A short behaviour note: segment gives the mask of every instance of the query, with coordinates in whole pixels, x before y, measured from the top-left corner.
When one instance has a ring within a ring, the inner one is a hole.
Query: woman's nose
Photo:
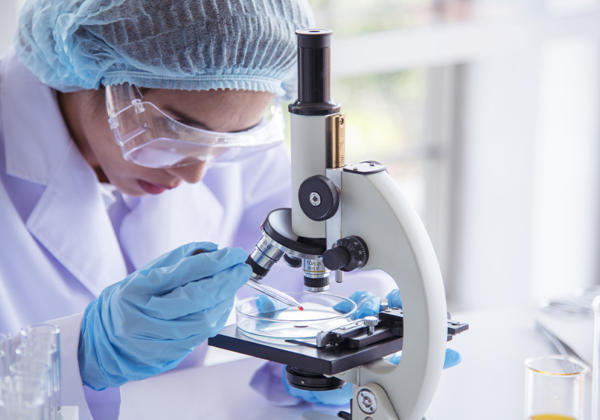
[[[171,168],[167,169],[167,172],[180,178],[189,183],[195,183],[201,180],[205,172],[206,161],[195,160],[191,162]]]

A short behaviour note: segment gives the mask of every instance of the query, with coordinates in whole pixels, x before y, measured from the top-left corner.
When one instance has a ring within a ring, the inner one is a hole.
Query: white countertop
[[[455,319],[470,323],[470,330],[457,336],[449,345],[461,353],[463,360],[461,364],[444,372],[435,398],[427,415],[428,420],[452,419],[495,420],[518,419],[523,417],[524,371],[523,362],[526,357],[551,354],[553,350],[535,330],[532,312],[512,309],[507,309],[500,312],[473,312],[457,314]],[[258,359],[248,358],[223,350],[210,348],[207,362],[213,365],[172,372],[123,386],[120,419],[175,419],[179,420],[206,419],[302,419],[302,413],[315,407],[307,405],[292,408],[276,407],[270,404],[247,385],[252,375],[264,361]],[[329,412],[336,413],[338,409],[328,408]]]

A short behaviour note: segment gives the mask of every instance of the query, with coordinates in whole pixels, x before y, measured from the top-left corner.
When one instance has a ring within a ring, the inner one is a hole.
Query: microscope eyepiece
[[[258,281],[265,277],[271,268],[283,257],[291,267],[302,268],[304,272],[305,290],[316,292],[327,290],[329,286],[329,270],[324,266],[322,256],[326,248],[324,239],[312,240],[296,236],[291,229],[291,208],[275,209],[266,218],[262,226],[262,236],[249,256],[246,263],[252,267],[251,279]]]
[[[298,49],[298,98],[294,103],[289,105],[289,111],[294,114],[307,115],[327,115],[339,112],[340,106],[331,101],[330,92],[330,56],[331,30],[317,29],[296,30]]]

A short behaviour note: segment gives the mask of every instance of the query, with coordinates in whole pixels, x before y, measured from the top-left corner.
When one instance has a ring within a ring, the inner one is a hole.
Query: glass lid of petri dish
[[[302,311],[297,307],[289,306],[278,302],[262,294],[241,300],[236,307],[236,323],[238,328],[246,334],[263,340],[272,341],[288,340],[292,339],[299,340],[312,340],[321,331],[333,329],[351,321],[353,314],[356,310],[356,304],[349,299],[328,293],[297,292],[288,294],[295,298],[302,306]],[[340,306],[349,311],[344,313],[337,310]]]

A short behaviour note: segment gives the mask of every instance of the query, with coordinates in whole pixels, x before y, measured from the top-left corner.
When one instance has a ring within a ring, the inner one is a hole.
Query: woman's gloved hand
[[[367,316],[377,315],[381,309],[381,299],[372,293],[367,291],[359,291],[354,292],[349,298],[351,300],[357,305],[357,309],[352,315],[352,319],[356,319],[363,318]],[[399,291],[398,289],[394,289],[386,295],[386,299],[390,308],[402,308],[402,302]],[[352,305],[348,301],[344,301],[332,306],[335,310],[341,313],[348,313],[352,309]]]
[[[444,363],[443,368],[445,369],[450,368],[459,364],[462,359],[460,355],[457,351],[448,348],[446,350]],[[399,364],[402,357],[402,351],[396,353],[391,357],[387,360],[391,363],[395,365]]]
[[[351,315],[352,319],[357,319],[378,314],[380,310],[381,302],[380,298],[372,293],[367,291],[356,291],[348,298],[357,305],[357,310]],[[353,306],[350,302],[343,301],[333,306],[333,309],[341,313],[347,313],[351,311]]]
[[[214,243],[202,242],[184,245],[158,258],[114,285],[107,287],[98,298],[88,305],[82,321],[78,357],[83,383],[98,391],[108,386],[118,386],[130,380],[139,380],[173,368],[197,345],[218,333],[223,326],[233,305],[235,292],[250,278],[251,270],[244,262],[248,255],[240,248],[219,248]]]

